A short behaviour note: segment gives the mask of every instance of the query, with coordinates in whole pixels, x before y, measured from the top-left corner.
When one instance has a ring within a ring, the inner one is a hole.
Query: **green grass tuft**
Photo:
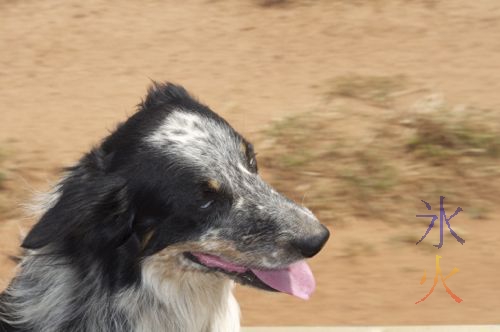
[[[450,122],[430,117],[432,118],[420,118],[415,121],[415,133],[410,139],[407,145],[409,149],[434,158],[446,159],[465,154],[471,154],[482,155],[495,158],[500,157],[500,133],[496,133],[492,130],[484,126],[478,125],[475,126],[464,121],[456,123]]]

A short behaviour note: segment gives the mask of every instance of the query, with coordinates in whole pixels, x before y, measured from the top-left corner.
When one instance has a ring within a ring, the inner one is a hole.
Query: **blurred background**
[[[324,250],[310,262],[319,286],[310,301],[237,287],[244,325],[500,324],[500,227],[498,223],[500,194],[500,2],[496,0],[202,0],[84,1],[62,0],[0,0],[0,289],[6,287],[16,268],[9,255],[17,255],[20,236],[33,222],[21,208],[37,192],[45,192],[58,177],[62,167],[70,165],[135,110],[152,79],[180,83],[216,111],[255,144],[263,177],[277,188],[312,209],[334,234]],[[451,220],[451,226],[466,242],[461,246],[444,225],[444,245],[440,250],[432,245],[439,243],[439,220],[422,243],[415,245],[425,232],[431,218],[416,218],[416,214],[439,214],[439,196],[446,196],[444,207],[448,218],[459,206],[464,210]],[[427,301],[414,305],[432,288],[436,254],[442,256],[441,267],[445,276],[456,266],[460,271],[447,280],[447,286],[464,301],[457,304],[439,283]],[[428,281],[419,285],[425,270]],[[422,200],[433,206],[429,212]]]

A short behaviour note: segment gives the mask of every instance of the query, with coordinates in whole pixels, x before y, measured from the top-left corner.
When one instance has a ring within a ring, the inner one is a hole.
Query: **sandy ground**
[[[6,156],[8,208],[0,221],[0,287],[5,287],[15,268],[5,255],[17,252],[19,225],[26,227],[31,222],[24,218],[19,207],[35,191],[47,189],[62,167],[72,164],[85,151],[134,110],[151,79],[182,83],[258,145],[261,130],[276,119],[313,109],[322,103],[324,83],[331,79],[349,73],[364,75],[402,75],[446,96],[451,103],[475,105],[487,109],[500,109],[500,4],[497,0],[357,1],[296,1],[287,6],[263,7],[250,0],[127,1],[26,1],[0,0],[0,145]],[[499,250],[499,225],[490,220],[470,220],[465,216],[455,221],[467,241],[463,247],[449,236],[439,254],[443,257],[441,265],[446,275],[455,265],[461,271],[446,282],[464,301],[457,305],[440,285],[427,301],[418,305],[413,304],[429,290],[434,272],[435,251],[408,245],[394,244],[391,238],[401,231],[400,226],[357,220],[337,230],[322,254],[310,261],[318,282],[318,289],[311,301],[305,302],[287,296],[240,288],[237,292],[246,325],[409,324],[453,324],[500,323]],[[351,242],[367,242],[373,250],[354,256],[344,255]],[[425,269],[428,281],[422,286],[418,283]]]

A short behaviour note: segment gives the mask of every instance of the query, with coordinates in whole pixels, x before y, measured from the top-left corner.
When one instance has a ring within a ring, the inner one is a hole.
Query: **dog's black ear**
[[[131,234],[134,215],[129,204],[126,181],[118,176],[105,173],[105,159],[94,151],[82,159],[80,163],[69,171],[69,175],[62,183],[60,190],[60,196],[56,204],[47,211],[32,229],[24,240],[22,247],[28,249],[37,249],[52,243],[69,243],[73,241],[75,246],[98,245],[114,245],[118,246],[126,240]]]
[[[164,105],[174,103],[181,100],[194,99],[182,86],[178,85],[168,82],[164,83],[160,83],[153,81],[148,91],[146,98],[141,105],[142,109],[149,110],[155,109]]]

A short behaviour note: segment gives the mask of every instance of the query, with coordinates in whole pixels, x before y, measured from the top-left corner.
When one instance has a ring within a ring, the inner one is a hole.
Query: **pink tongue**
[[[284,269],[278,270],[262,270],[252,269],[252,271],[260,280],[276,290],[307,300],[313,292],[315,288],[315,281],[311,270],[305,261],[300,261],[293,264]]]
[[[263,282],[272,288],[279,291],[307,300],[313,292],[315,288],[315,281],[311,270],[305,261],[300,261],[288,266],[287,268],[278,270],[265,270],[251,269],[252,272]],[[192,253],[200,262],[206,266],[220,268],[226,271],[231,272],[243,273],[249,270],[245,267],[225,261],[216,256],[198,253]]]

